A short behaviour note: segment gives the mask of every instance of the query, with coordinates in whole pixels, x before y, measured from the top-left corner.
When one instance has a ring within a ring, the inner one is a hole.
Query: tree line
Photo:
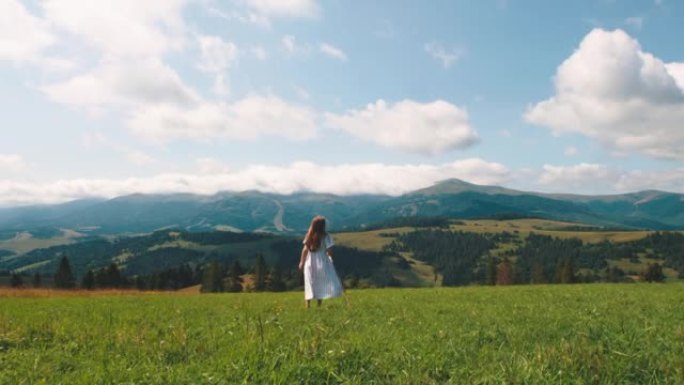
[[[340,246],[335,247],[334,266],[347,287],[380,287],[401,285],[387,267],[390,260],[398,269],[411,269],[410,264],[399,253],[410,252],[415,258],[433,266],[435,282],[440,275],[444,286],[479,284],[525,284],[628,281],[637,275],[642,281],[657,282],[665,279],[664,269],[671,268],[684,274],[684,233],[656,232],[636,241],[586,243],[578,239],[565,239],[533,233],[524,238],[507,232],[493,233],[453,232],[436,226],[405,233],[385,234],[395,239],[379,253]],[[222,233],[175,234],[171,232],[159,232],[148,236],[110,242],[85,242],[96,246],[94,250],[81,253],[75,270],[71,259],[63,252],[53,259],[54,273],[50,274],[43,269],[32,274],[13,272],[9,270],[0,271],[0,281],[15,287],[43,287],[98,289],[113,288],[147,290],[175,290],[200,284],[203,292],[242,291],[280,291],[302,288],[302,276],[297,267],[301,242],[293,239],[276,240],[269,243],[271,264],[267,265],[263,255],[254,256],[252,265],[245,266],[236,256],[200,253],[195,250],[179,250],[173,247],[155,249],[142,258],[128,258],[125,269],[100,255],[88,265],[99,264],[104,267],[90,268],[81,265],[83,257],[114,249],[118,253],[142,249],[180,237],[204,244],[217,244],[257,240],[270,236]],[[620,268],[625,260],[641,264],[644,257],[649,263],[638,269]],[[158,267],[151,271],[140,266],[152,264]],[[81,245],[74,250],[84,251],[86,246]],[[503,249],[496,249],[503,244],[508,245]]]

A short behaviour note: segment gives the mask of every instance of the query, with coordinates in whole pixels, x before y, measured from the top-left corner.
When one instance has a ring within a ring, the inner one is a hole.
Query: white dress
[[[331,259],[325,251],[334,245],[333,241],[330,235],[326,234],[320,247],[315,251],[308,251],[303,270],[304,276],[305,300],[316,299],[324,299],[342,296],[342,286]]]

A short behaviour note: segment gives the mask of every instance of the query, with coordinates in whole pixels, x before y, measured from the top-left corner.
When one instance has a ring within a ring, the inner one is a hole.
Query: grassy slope
[[[578,238],[584,241],[593,243],[605,240],[617,242],[623,242],[641,239],[651,233],[650,231],[566,231],[561,229],[566,226],[582,226],[575,223],[562,222],[540,219],[520,219],[516,220],[501,221],[491,220],[464,220],[462,225],[453,225],[451,230],[492,233],[504,232],[517,233],[523,236],[527,236],[530,232],[562,238]]]
[[[575,223],[564,222],[540,219],[518,219],[514,220],[465,220],[450,226],[451,231],[458,231],[482,233],[496,233],[507,232],[518,235],[521,239],[526,237],[532,232],[562,238],[578,238],[586,242],[594,243],[606,240],[617,242],[625,242],[640,239],[648,235],[650,231],[571,231],[563,230],[564,227],[573,226],[582,226]],[[337,243],[343,245],[371,251],[379,251],[386,245],[392,242],[393,238],[382,234],[403,233],[412,231],[412,228],[405,227],[361,232],[340,233],[334,235]],[[403,253],[404,258],[412,262],[410,274],[394,269],[390,269],[400,281],[408,286],[429,286],[440,285],[441,278],[438,274],[436,282],[432,267],[412,258],[411,253]],[[638,264],[629,265],[619,264],[619,267],[641,272],[644,267],[645,260]],[[515,246],[514,244],[502,244],[492,252],[495,256]],[[671,269],[664,269],[668,277],[677,275],[675,271]]]
[[[38,238],[34,237],[29,233],[19,233],[13,238],[0,241],[0,249],[10,250],[18,254],[23,254],[35,249],[45,248],[77,242],[80,234],[68,230],[63,232],[60,236],[48,238]]]
[[[681,284],[604,285],[542,286],[362,290],[349,292],[347,298],[327,301],[321,309],[302,309],[302,293],[135,296],[121,296],[92,298],[62,297],[32,299],[0,297],[0,384],[87,384],[100,383],[159,384],[311,383],[388,384],[476,383],[481,384],[547,384],[684,383],[684,289]]]
[[[568,226],[577,226],[579,224],[539,219],[517,219],[500,221],[496,220],[465,220],[458,224],[451,225],[450,230],[457,231],[484,233],[497,233],[506,232],[518,234],[522,237],[526,237],[530,232],[562,238],[578,238],[586,242],[599,242],[605,240],[617,242],[623,242],[641,239],[652,231],[566,231],[561,228]],[[398,228],[396,229],[386,229],[362,232],[356,232],[335,234],[335,238],[339,244],[375,251],[379,251],[385,245],[392,241],[392,237],[383,237],[382,234],[407,232],[413,230],[412,228]]]

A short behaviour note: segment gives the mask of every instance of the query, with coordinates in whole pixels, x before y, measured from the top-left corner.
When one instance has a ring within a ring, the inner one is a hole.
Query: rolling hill
[[[204,231],[219,230],[291,234],[303,232],[314,214],[324,214],[335,229],[362,227],[399,217],[412,216],[438,216],[456,219],[528,217],[577,222],[599,226],[615,228],[669,230],[684,229],[684,195],[657,191],[648,191],[619,195],[593,196],[565,194],[547,194],[514,190],[496,186],[481,186],[453,179],[440,182],[433,186],[399,196],[373,195],[338,196],[329,194],[299,193],[288,195],[269,194],[254,191],[238,192],[223,192],[208,196],[188,194],[150,195],[136,194],[109,199],[88,199],[54,205],[0,208],[0,239],[10,239],[20,232],[29,232],[35,237],[48,236],[66,229],[86,234],[125,234],[146,233],[165,228],[178,228],[190,231]]]

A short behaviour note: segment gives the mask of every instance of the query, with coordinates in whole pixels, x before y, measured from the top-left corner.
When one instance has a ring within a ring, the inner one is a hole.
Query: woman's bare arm
[[[300,258],[299,269],[302,270],[305,262],[306,260],[307,252],[307,248],[305,244],[302,249]]]

